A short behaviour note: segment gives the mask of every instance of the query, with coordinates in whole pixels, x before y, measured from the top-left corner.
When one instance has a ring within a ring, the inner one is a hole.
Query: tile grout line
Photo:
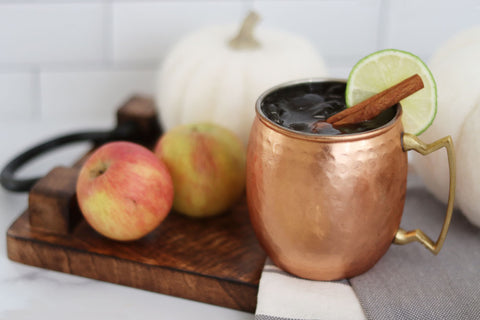
[[[28,64],[18,64],[2,65],[0,62],[0,74],[19,73],[31,73],[34,71],[38,71],[35,68],[40,72],[46,73],[51,72],[84,72],[107,71],[126,71],[130,70],[137,71],[146,71],[156,66],[156,62],[144,60],[145,61],[128,61],[115,63],[95,62],[79,62],[69,63],[71,62],[63,63],[50,63]]]
[[[36,67],[30,72],[32,73],[33,83],[33,87],[31,99],[32,101],[32,109],[31,118],[34,120],[41,120],[43,112],[42,108],[41,97],[41,73],[40,68]]]
[[[66,4],[94,4],[115,2],[118,3],[130,3],[135,4],[163,2],[175,2],[175,0],[44,0],[40,1],[36,0],[0,0],[0,5],[6,4],[7,5],[17,4],[21,5],[23,4],[50,5],[61,4],[59,5]],[[176,0],[182,2],[193,2],[191,1],[198,2],[221,2],[221,0]],[[310,0],[304,0],[307,1],[312,1]],[[290,1],[292,0],[285,0]]]
[[[114,56],[113,41],[114,34],[113,17],[114,4],[110,1],[103,3],[103,36],[104,40],[103,51],[104,49],[103,56],[103,62],[108,66],[113,65]]]
[[[378,16],[377,23],[377,39],[376,43],[377,47],[377,51],[384,48],[386,44],[387,26],[388,16],[390,12],[390,0],[380,0]]]
[[[40,2],[37,0],[0,0],[0,5],[24,5],[28,4],[28,5],[32,4],[39,5],[60,5],[67,4],[65,5],[74,4],[91,4],[102,3],[110,0],[92,0],[88,1],[76,0],[61,0],[63,1],[55,0],[45,0]]]

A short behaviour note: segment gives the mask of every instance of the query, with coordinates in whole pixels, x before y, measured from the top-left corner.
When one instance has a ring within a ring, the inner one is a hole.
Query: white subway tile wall
[[[0,73],[0,121],[8,121],[12,119],[19,119],[24,120],[31,119],[38,114],[37,105],[38,90],[36,88],[36,75],[28,72],[8,72],[4,73]]]
[[[133,3],[117,3],[113,9],[113,61],[116,63],[138,61],[148,61],[156,65],[167,53],[169,48],[176,40],[194,30],[210,24],[230,24],[242,20],[245,11],[241,1],[200,1],[172,1]]]
[[[375,50],[377,46],[377,27],[381,0],[346,1],[339,0],[335,1],[259,1],[254,3],[253,8],[262,14],[265,26],[279,28],[299,34],[310,39],[319,51],[329,60],[340,61],[356,59]]]
[[[79,3],[55,4],[21,4],[0,4],[0,64],[27,65],[39,65],[43,63],[86,62],[97,62],[103,60],[103,44],[105,39],[104,11],[108,9],[104,4],[91,3],[87,4]]]
[[[0,0],[0,120],[23,119],[113,118],[113,112],[127,97],[135,93],[153,95],[155,88],[156,71],[169,49],[181,37],[208,24],[238,24],[250,8],[255,10],[263,17],[259,27],[276,28],[296,33],[310,40],[324,57],[331,75],[346,78],[350,69],[357,60],[370,52],[387,47],[393,47],[414,52],[427,61],[439,45],[457,32],[480,23],[480,2],[476,0],[401,0],[284,0],[280,1],[268,0],[184,0],[180,1],[168,0],[129,1],[125,0],[21,0]]]
[[[41,113],[43,117],[48,118],[75,118],[90,117],[93,115],[98,118],[113,118],[116,110],[131,94],[148,95],[152,93],[154,89],[154,73],[152,70],[108,69],[102,70],[98,68],[100,70],[86,71],[48,72],[42,72],[40,78],[40,89]]]
[[[449,38],[453,36],[460,31],[475,25],[480,25],[480,1],[476,0],[458,0],[454,1],[448,0],[427,1],[409,0],[403,0],[401,1],[390,1],[385,27],[387,31],[386,37],[383,40],[382,47],[395,47],[414,52],[423,59],[428,59],[431,55],[437,49]]]

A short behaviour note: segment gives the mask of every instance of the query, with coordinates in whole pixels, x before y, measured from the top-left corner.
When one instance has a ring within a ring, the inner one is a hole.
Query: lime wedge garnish
[[[350,107],[398,83],[415,74],[417,74],[421,77],[425,87],[400,102],[403,110],[402,121],[405,132],[418,135],[425,131],[432,123],[436,115],[437,109],[437,99],[436,84],[431,72],[422,60],[416,56],[408,52],[394,49],[386,49],[371,54],[363,58],[355,65],[350,73],[347,84],[345,95],[347,107]]]

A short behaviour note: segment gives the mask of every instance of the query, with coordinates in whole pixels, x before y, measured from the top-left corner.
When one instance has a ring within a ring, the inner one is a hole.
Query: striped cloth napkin
[[[469,223],[459,211],[455,210],[444,246],[438,256],[434,256],[418,243],[414,243],[402,246],[392,245],[388,251],[372,269],[354,278],[331,282],[304,280],[284,272],[267,259],[260,281],[255,320],[293,320],[338,319],[480,319],[480,229]],[[430,237],[436,239],[443,223],[446,206],[432,197],[423,187],[414,186],[408,189],[402,225],[406,229],[422,228]]]

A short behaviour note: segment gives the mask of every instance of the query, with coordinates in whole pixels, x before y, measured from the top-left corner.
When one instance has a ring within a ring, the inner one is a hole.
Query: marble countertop
[[[245,320],[255,318],[252,314],[165,295],[108,283],[16,263],[8,259],[6,249],[6,233],[9,227],[26,208],[28,197],[26,193],[12,193],[0,187],[0,232],[4,235],[0,236],[0,319],[50,319],[128,319],[218,319]],[[101,129],[113,128],[113,122],[79,120],[74,123],[70,122],[48,121],[38,122],[24,121],[12,122],[0,121],[0,134],[1,140],[0,164],[2,168],[10,159],[26,148],[57,135],[90,128]],[[70,147],[66,147],[43,157],[28,165],[19,173],[19,177],[26,177],[43,175],[53,167],[59,165],[69,165],[84,152],[88,149],[89,144],[81,143]]]

